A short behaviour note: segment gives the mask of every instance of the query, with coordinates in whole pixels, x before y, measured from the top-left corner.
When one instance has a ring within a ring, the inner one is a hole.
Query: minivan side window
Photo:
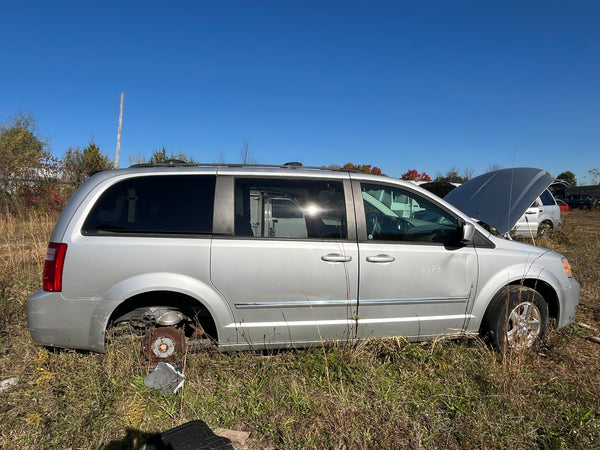
[[[239,237],[264,238],[323,239],[347,239],[346,211],[343,186],[342,181],[306,179],[290,179],[238,178],[235,182],[235,235]]]
[[[408,190],[386,185],[379,185],[362,183],[361,187],[364,207],[368,240],[384,240],[452,244],[458,243],[459,225],[457,218],[425,198]]]
[[[212,229],[215,183],[215,175],[173,175],[159,176],[155,175],[130,178],[119,182],[109,187],[99,198],[85,220],[82,230],[83,235],[113,235],[116,233],[139,234],[212,234]]]

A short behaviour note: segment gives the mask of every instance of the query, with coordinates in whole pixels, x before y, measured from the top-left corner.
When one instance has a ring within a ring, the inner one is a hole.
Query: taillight
[[[43,290],[47,291],[60,292],[62,289],[62,277],[64,261],[68,244],[60,243],[54,243],[50,242],[48,246],[45,258],[43,278]]]

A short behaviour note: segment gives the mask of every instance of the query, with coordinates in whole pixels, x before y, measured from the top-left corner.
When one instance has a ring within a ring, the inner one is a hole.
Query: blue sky
[[[0,67],[0,122],[4,122],[19,111],[33,111],[42,136],[50,137],[51,149],[58,158],[71,146],[85,147],[92,137],[104,153],[115,159],[120,93],[125,93],[120,166],[129,165],[128,155],[150,157],[152,150],[164,147],[173,152],[184,152],[203,162],[239,162],[244,140],[248,142],[251,155],[258,163],[271,164],[300,161],[306,165],[357,163],[377,165],[390,176],[398,177],[411,168],[434,175],[456,168],[482,174],[493,164],[501,167],[530,166],[544,168],[554,175],[566,170],[573,171],[582,185],[592,168],[600,168],[600,1],[402,1],[380,0],[260,1],[223,0],[186,2],[144,1],[4,1],[0,13],[1,62]]]

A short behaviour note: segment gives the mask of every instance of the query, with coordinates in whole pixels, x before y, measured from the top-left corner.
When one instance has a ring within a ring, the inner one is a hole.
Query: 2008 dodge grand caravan
[[[221,349],[263,348],[312,345],[328,340],[399,336],[415,341],[469,332],[479,333],[500,349],[528,348],[543,339],[551,318],[560,327],[573,321],[580,291],[566,259],[553,251],[496,237],[478,223],[478,219],[506,232],[553,179],[539,169],[512,169],[509,178],[500,170],[462,185],[467,195],[453,194],[457,207],[405,181],[353,172],[285,166],[275,167],[176,165],[172,167],[139,167],[101,172],[91,177],[70,200],[54,229],[46,256],[42,289],[27,300],[29,328],[34,340],[40,344],[104,352],[106,331],[113,323],[128,322],[142,331],[145,356],[154,361],[165,360],[209,339]],[[498,219],[480,210],[472,193],[492,192],[494,214],[504,208],[494,196],[508,178],[514,195]]]

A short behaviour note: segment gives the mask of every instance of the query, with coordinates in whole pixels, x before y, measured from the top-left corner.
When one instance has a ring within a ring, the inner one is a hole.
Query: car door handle
[[[328,262],[350,262],[352,259],[352,257],[347,255],[343,255],[335,253],[331,253],[320,257],[322,260]]]
[[[367,262],[378,263],[386,263],[395,261],[395,258],[389,255],[385,254],[378,254],[380,255],[366,257]]]

